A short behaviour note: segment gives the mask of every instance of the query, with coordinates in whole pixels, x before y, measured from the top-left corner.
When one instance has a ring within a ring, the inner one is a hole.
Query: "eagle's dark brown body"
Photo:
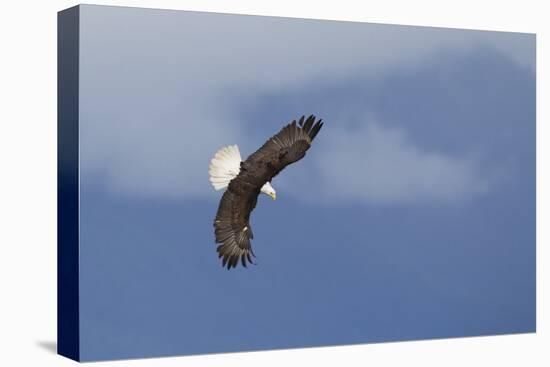
[[[288,165],[303,158],[323,124],[320,120],[316,121],[313,115],[306,119],[302,117],[297,124],[295,120],[286,126],[277,134],[272,137],[259,149],[242,162],[239,174],[230,182],[226,191],[222,196],[214,223],[216,240],[219,257],[223,257],[223,266],[236,267],[239,261],[246,267],[247,261],[252,262],[251,256],[254,256],[250,242],[253,236],[249,221],[250,215],[256,205],[262,186],[269,181]]]

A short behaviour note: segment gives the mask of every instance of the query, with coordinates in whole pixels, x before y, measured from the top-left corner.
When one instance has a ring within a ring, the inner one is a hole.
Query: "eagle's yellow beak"
[[[276,193],[274,192],[272,193],[270,193],[269,196],[274,200],[276,200]]]

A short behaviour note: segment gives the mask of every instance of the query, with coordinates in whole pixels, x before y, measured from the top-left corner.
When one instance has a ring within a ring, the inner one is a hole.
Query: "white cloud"
[[[466,157],[456,157],[438,152],[421,149],[412,142],[403,129],[385,128],[376,122],[366,121],[354,129],[333,128],[325,129],[322,139],[318,140],[306,158],[313,160],[313,168],[305,170],[297,169],[281,182],[284,191],[294,192],[291,187],[300,187],[307,184],[308,189],[299,191],[298,197],[303,197],[306,192],[306,199],[337,201],[345,200],[375,203],[389,203],[431,200],[450,202],[457,201],[487,192],[489,182],[481,173],[474,159]]]
[[[525,67],[534,57],[534,40],[525,35],[356,23],[159,11],[143,9],[84,6],[81,21],[80,79],[81,115],[81,174],[109,190],[131,194],[177,197],[212,195],[207,176],[208,162],[217,149],[228,144],[246,145],[249,138],[237,111],[238,104],[261,92],[299,87],[306,82],[354,76],[383,75],[398,70],[411,69],[435,61],[440,52],[467,52],[479,46],[494,47]],[[398,133],[386,131],[371,124],[364,133],[377,134],[399,144],[399,150],[393,150],[377,141],[367,148],[392,159],[394,167],[411,178],[412,191],[430,197],[466,196],[473,179],[473,165],[466,160],[427,153],[415,147]],[[376,181],[362,181],[369,188],[356,187],[366,199],[387,195],[386,200],[408,200],[410,195],[403,188],[403,183],[391,182],[391,172],[381,166],[383,162],[369,154],[365,167],[377,171],[386,189]],[[447,190],[432,190],[430,182],[436,173],[444,173],[438,180],[448,180]],[[347,132],[333,130],[336,135],[332,150]],[[334,120],[331,126],[339,126]]]

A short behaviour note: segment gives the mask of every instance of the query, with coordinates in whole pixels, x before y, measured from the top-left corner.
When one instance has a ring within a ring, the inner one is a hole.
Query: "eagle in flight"
[[[228,146],[221,149],[216,153],[211,161],[209,168],[210,181],[216,190],[227,188],[221,199],[214,222],[215,236],[219,258],[223,257],[222,266],[230,269],[237,266],[240,261],[245,268],[248,262],[252,263],[251,255],[255,257],[251,247],[251,241],[253,234],[249,221],[250,215],[257,203],[257,198],[260,193],[268,194],[274,201],[277,194],[269,182],[287,166],[303,158],[323,125],[322,119],[316,120],[315,116],[311,115],[306,119],[303,115],[298,122],[293,121],[281,129],[279,133],[273,136],[260,148],[243,162],[237,145]]]

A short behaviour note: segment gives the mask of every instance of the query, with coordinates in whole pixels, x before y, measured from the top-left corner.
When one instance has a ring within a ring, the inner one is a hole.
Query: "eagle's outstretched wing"
[[[269,139],[263,146],[241,163],[241,169],[237,177],[230,181],[226,191],[222,196],[214,222],[216,241],[219,245],[217,251],[224,267],[230,268],[236,267],[239,261],[246,267],[247,261],[252,263],[251,256],[254,256],[250,242],[253,236],[249,220],[250,215],[256,205],[258,196],[263,185],[274,177],[286,166],[304,157],[313,140],[323,125],[322,120],[315,121],[315,117],[312,115],[306,119],[303,115],[299,122],[293,121],[281,129],[281,131]]]
[[[240,259],[243,266],[247,267],[247,261],[252,263],[251,256],[254,256],[251,246],[250,241],[253,237],[252,229],[250,228],[249,219],[250,212],[255,208],[258,193],[242,191],[237,189],[238,181],[234,186],[232,182],[223,195],[219,205],[218,211],[214,222],[216,242],[220,244],[217,248],[219,258],[223,257],[222,264],[225,268],[226,264],[229,269],[237,265]]]
[[[297,161],[304,157],[313,140],[320,130],[323,125],[321,118],[315,123],[315,116],[311,115],[306,119],[303,115],[297,123],[296,119],[284,127],[276,134],[269,139],[262,147],[248,157],[242,165],[242,169],[250,169],[254,171],[257,176],[264,180],[264,182],[269,181],[288,165]]]

